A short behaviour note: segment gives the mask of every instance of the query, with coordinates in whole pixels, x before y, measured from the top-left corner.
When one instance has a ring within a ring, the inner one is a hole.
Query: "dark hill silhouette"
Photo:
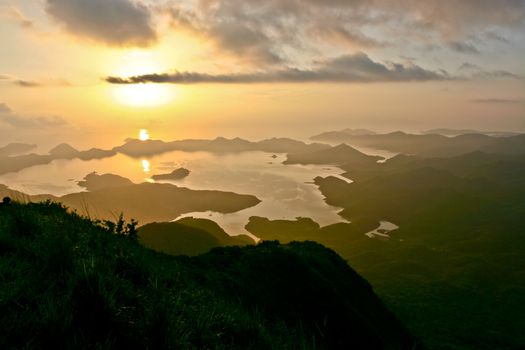
[[[117,154],[114,150],[105,150],[97,148],[91,148],[91,149],[83,151],[78,152],[75,157],[84,160],[100,159],[104,158],[111,157]]]
[[[134,184],[128,179],[110,174],[98,175],[93,173],[86,176],[79,184],[93,191],[68,194],[61,197],[46,194],[30,196],[19,192],[9,190],[6,186],[0,187],[0,193],[32,202],[51,200],[60,202],[84,215],[99,219],[113,220],[121,211],[139,221],[142,224],[158,221],[170,221],[185,213],[194,212],[214,211],[222,213],[231,213],[257,205],[260,201],[256,196],[240,194],[231,192],[208,190],[194,190],[165,183],[148,183]]]
[[[72,159],[76,158],[84,160],[100,159],[114,156],[118,152],[133,157],[150,156],[178,150],[187,152],[202,151],[217,153],[234,153],[252,151],[259,151],[275,153],[302,153],[322,150],[331,147],[320,143],[307,144],[303,142],[285,138],[275,138],[254,142],[249,141],[238,138],[230,139],[219,137],[213,140],[182,140],[167,142],[159,140],[149,140],[143,141],[136,139],[127,139],[123,145],[107,150],[96,148],[80,151],[65,143],[60,144],[53,148],[47,155],[33,154],[14,156],[0,155],[0,174],[15,172],[33,166],[47,164],[56,159]]]
[[[422,132],[425,134],[437,134],[451,137],[460,135],[465,134],[482,134],[495,137],[505,137],[518,135],[519,133],[510,132],[504,131],[484,131],[469,129],[455,129],[440,128],[436,129],[433,129]]]
[[[291,139],[287,138],[270,138],[272,139],[267,139],[257,142],[257,148],[263,151],[271,153],[297,153],[318,151],[329,147],[328,145],[317,143],[305,144],[304,142]]]
[[[284,164],[331,164],[338,165],[347,164],[358,165],[374,163],[385,158],[382,157],[367,155],[358,151],[352,147],[345,144],[340,144],[340,145],[314,152],[306,153],[289,154]]]
[[[522,292],[525,288],[525,265],[514,261],[521,261],[525,250],[525,223],[523,219],[525,215],[525,159],[523,155],[489,154],[478,151],[451,158],[421,158],[402,155],[381,164],[372,164],[366,168],[342,166],[355,182],[349,183],[334,177],[314,179],[329,204],[344,208],[341,214],[353,223],[317,228],[313,225],[306,226],[301,222],[290,221],[285,224],[278,221],[256,220],[247,226],[250,232],[263,238],[286,237],[289,242],[303,229],[308,229],[309,239],[318,241],[336,250],[374,284],[379,292],[412,328],[416,332],[422,335],[429,347],[439,349],[448,347],[485,349],[504,348],[521,348],[525,343],[525,339],[519,325],[525,322],[523,314],[514,312],[522,303]],[[352,231],[354,223],[387,220],[399,226],[392,234],[390,240],[369,239],[364,236],[365,230]],[[515,315],[509,326],[508,315]]]
[[[252,151],[262,151],[276,153],[303,152],[323,149],[328,147],[327,145],[317,144],[307,144],[303,142],[285,138],[274,138],[255,142],[249,141],[239,138],[229,139],[221,137],[211,140],[198,139],[180,140],[166,142],[159,140],[152,140],[142,141],[134,139],[129,139],[122,145],[114,148],[115,151],[131,156],[136,157],[158,154],[177,150],[190,152],[197,151],[204,151],[216,153],[234,153]]]
[[[218,137],[215,139],[210,141],[207,146],[214,152],[222,153],[225,152],[237,152],[255,149],[255,144],[249,141],[245,140],[238,137],[232,139],[228,139],[223,137]]]
[[[502,138],[495,142],[485,146],[480,149],[481,151],[489,153],[498,154],[502,154],[525,155],[525,134],[515,136]]]
[[[34,153],[15,156],[4,156],[0,155],[0,174],[16,172],[29,167],[40,165],[47,164],[57,159],[72,159],[76,158],[84,160],[99,159],[110,157],[116,154],[116,151],[112,150],[105,150],[94,148],[84,151],[78,151],[70,145],[64,143],[58,145],[49,151],[49,154],[45,155],[35,154]]]
[[[358,136],[373,135],[377,133],[369,130],[363,129],[355,129],[347,128],[340,131],[332,131],[324,132],[314,136],[310,138],[313,140],[320,140],[332,142],[339,143],[347,141],[349,137],[354,136]]]
[[[214,211],[224,213],[235,212],[256,205],[261,201],[254,196],[238,194],[230,192],[207,190],[193,190],[168,184],[153,183],[143,183],[124,186],[105,188],[98,191],[69,194],[58,198],[50,196],[50,199],[57,200],[70,207],[77,209],[80,213],[92,215],[101,219],[114,219],[115,210],[121,211],[143,223],[172,220],[184,213],[199,211]]]
[[[250,237],[246,235],[241,235],[231,236],[226,233],[218,224],[211,220],[189,217],[185,217],[175,222],[186,226],[195,228],[203,230],[207,232],[218,240],[223,246],[230,245],[242,245],[253,244],[254,240]]]
[[[0,196],[1,198],[5,197],[9,197],[14,200],[20,201],[21,202],[25,202],[29,200],[30,196],[24,193],[19,191],[13,190],[6,186],[7,185],[0,184]]]
[[[97,348],[116,349],[133,348],[176,349],[180,348],[277,349],[311,348],[332,349],[418,349],[422,348],[374,293],[370,285],[333,251],[312,242],[281,245],[274,241],[247,247],[216,248],[207,254],[192,258],[168,256],[148,250],[126,236],[116,235],[105,227],[71,213],[56,204],[23,204],[13,203],[0,211],[0,268],[7,283],[0,284],[2,311],[0,315],[0,348]]]
[[[178,180],[182,179],[186,177],[190,174],[190,170],[183,168],[178,168],[169,173],[165,174],[158,174],[154,175],[150,178],[157,181],[162,180]]]
[[[79,151],[74,148],[70,145],[66,143],[62,143],[52,148],[49,152],[49,154],[55,157],[66,158],[75,157],[78,153]]]
[[[85,176],[83,180],[78,182],[78,185],[82,187],[91,192],[96,191],[107,188],[133,185],[133,182],[126,178],[117,175],[111,174],[104,174],[100,175],[94,172]]]
[[[3,174],[12,172],[16,172],[26,168],[38,165],[50,163],[54,158],[53,156],[49,155],[40,155],[31,153],[31,154],[15,156],[11,157],[0,157],[0,174]]]
[[[169,144],[163,141],[159,140],[147,140],[143,141],[136,139],[127,139],[123,145],[112,148],[117,152],[136,157],[159,154],[176,149]]]
[[[225,246],[242,246],[256,243],[248,236],[230,236],[214,222],[209,220],[203,219],[185,218],[174,222],[151,223],[143,226],[138,229],[140,241],[147,247],[155,250],[173,255],[196,255],[208,252],[210,249]]]
[[[475,134],[462,134],[451,137],[435,134],[408,134],[400,131],[386,134],[364,135],[349,135],[343,132],[333,132],[320,134],[312,137],[312,140],[327,142],[344,142],[351,145],[381,149],[411,155],[415,155],[423,157],[453,157],[476,151],[483,151],[488,153],[511,154],[525,154],[525,148],[524,135],[520,135],[504,137],[495,137],[477,133]]]

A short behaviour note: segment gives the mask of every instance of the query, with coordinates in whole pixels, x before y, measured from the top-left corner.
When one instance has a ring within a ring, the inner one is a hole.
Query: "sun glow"
[[[150,171],[150,163],[149,161],[144,159],[144,160],[141,161],[142,166],[144,173],[149,173]]]
[[[114,97],[118,103],[129,106],[136,107],[153,107],[162,105],[169,102],[173,96],[171,87],[166,85],[156,84],[131,84],[125,85],[114,86],[113,91]],[[146,51],[132,51],[123,55],[117,67],[112,71],[112,75],[126,77],[155,73],[164,71],[168,68],[160,63],[160,59],[153,53]]]
[[[168,103],[172,97],[168,86],[153,84],[131,84],[129,85],[124,85],[115,87],[114,94],[115,97],[118,102],[124,105],[139,107],[150,107],[159,106]]]
[[[149,133],[147,129],[140,129],[139,134],[139,140],[141,141],[145,141],[150,139],[150,137]]]

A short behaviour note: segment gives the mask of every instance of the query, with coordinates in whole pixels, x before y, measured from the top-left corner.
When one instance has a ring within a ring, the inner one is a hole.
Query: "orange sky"
[[[154,137],[169,139],[186,137],[239,136],[255,138],[286,135],[304,137],[322,130],[350,127],[366,127],[382,131],[398,129],[421,130],[436,127],[451,127],[525,131],[525,67],[522,63],[525,52],[525,5],[511,0],[498,2],[496,16],[490,2],[462,1],[461,5],[447,1],[395,2],[377,1],[373,7],[362,1],[335,2],[307,1],[242,2],[238,0],[180,1],[163,2],[120,0],[47,0],[38,2],[27,0],[0,0],[0,34],[3,48],[0,57],[0,136],[7,141],[43,141],[56,138],[87,146],[95,142],[111,146],[147,127]],[[141,84],[112,84],[104,80],[109,76],[121,79],[140,79]]]

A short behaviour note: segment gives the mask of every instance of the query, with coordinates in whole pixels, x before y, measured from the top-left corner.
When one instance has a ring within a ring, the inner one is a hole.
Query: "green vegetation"
[[[121,220],[114,224],[96,222],[69,212],[62,205],[50,203],[21,204],[15,202],[0,208],[0,348],[143,349],[203,349],[298,349],[319,348],[416,349],[420,346],[374,294],[371,287],[334,252],[313,242],[282,244],[275,242],[265,242],[256,246],[219,248],[199,257],[169,256],[144,248],[133,238],[135,223],[127,225]],[[197,226],[210,224],[198,221]]]
[[[174,255],[196,255],[205,253],[213,248],[225,246],[242,246],[255,243],[253,239],[248,236],[243,235],[233,237],[229,235],[213,221],[204,219],[184,218],[174,222],[150,223],[139,228],[138,233],[141,243],[147,247],[158,251]]]
[[[279,238],[283,242],[301,239],[304,235],[337,251],[363,276],[371,282],[377,292],[415,334],[421,337],[427,346],[434,349],[516,349],[525,347],[525,313],[521,311],[525,301],[525,157],[521,155],[498,155],[475,152],[453,158],[427,159],[405,156],[398,156],[384,163],[358,167],[343,164],[347,177],[356,181],[351,183],[332,177],[315,179],[328,204],[344,208],[341,214],[352,223],[321,227],[305,220],[289,221],[273,221],[261,218],[252,218],[246,229],[264,239]],[[370,239],[363,234],[378,226],[379,220],[387,220],[399,226],[387,239],[378,238]]]

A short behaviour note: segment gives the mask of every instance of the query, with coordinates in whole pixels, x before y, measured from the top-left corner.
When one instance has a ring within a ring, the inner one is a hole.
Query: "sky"
[[[148,129],[153,138],[169,139],[225,136],[257,139],[274,136],[306,137],[322,131],[346,128],[367,128],[379,131],[418,131],[439,127],[491,130],[525,131],[525,0],[212,0],[0,0],[0,137],[4,143],[16,141],[50,144],[65,140],[79,147],[93,146],[110,147],[138,134],[139,129]]]

